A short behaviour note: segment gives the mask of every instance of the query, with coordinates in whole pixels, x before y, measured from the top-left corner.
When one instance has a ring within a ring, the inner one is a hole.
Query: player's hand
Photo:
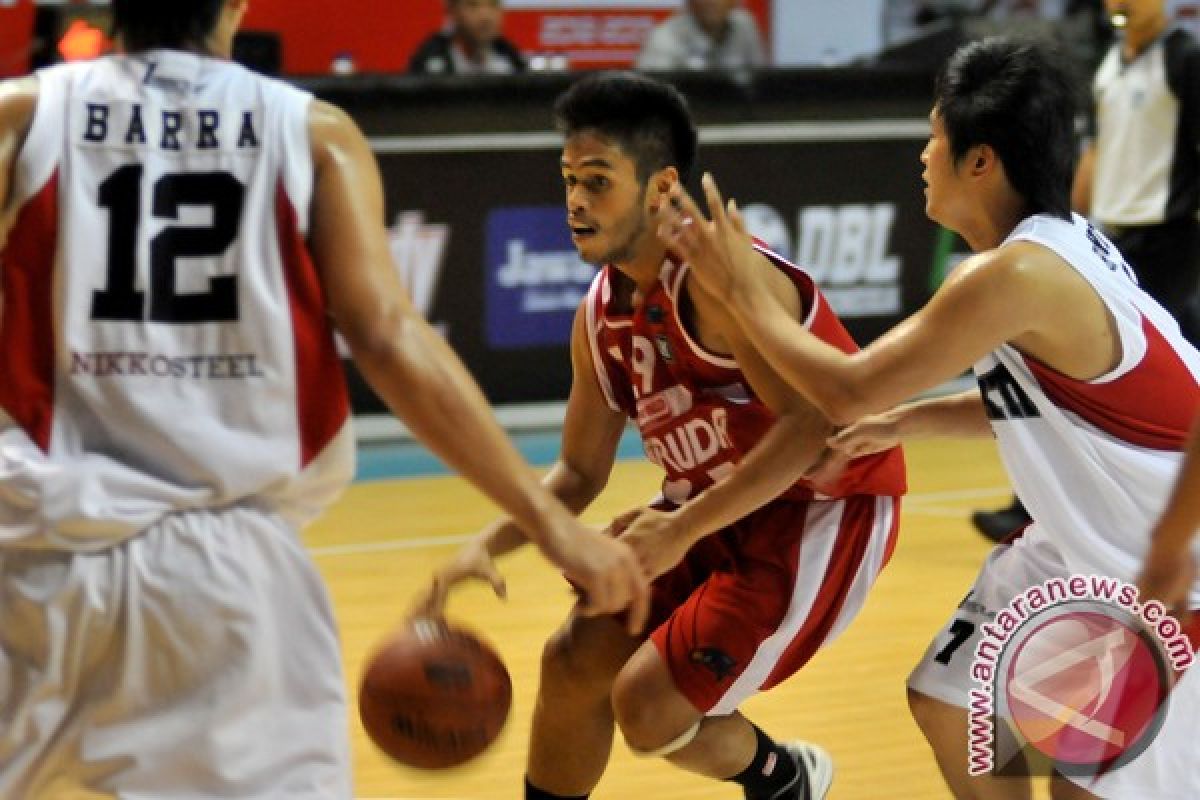
[[[845,459],[851,459],[884,451],[901,444],[901,435],[897,424],[893,416],[886,412],[882,414],[866,416],[846,427],[827,439],[827,446]]]
[[[409,617],[426,617],[439,618],[443,616],[447,598],[451,589],[467,580],[478,580],[488,583],[499,598],[507,599],[506,581],[496,568],[494,560],[481,541],[473,540],[464,545],[453,559],[433,573],[429,586],[417,597]]]
[[[692,267],[692,273],[706,291],[716,297],[733,299],[741,289],[755,282],[751,279],[762,263],[753,248],[752,241],[735,201],[724,202],[717,184],[707,172],[702,179],[703,190],[712,219],[708,219],[681,185],[673,186],[658,209],[658,236],[665,245]]]
[[[805,473],[805,477],[817,491],[832,491],[841,477],[852,458],[842,451],[827,447],[813,466]]]
[[[1178,548],[1166,546],[1153,541],[1137,583],[1142,603],[1157,599],[1169,610],[1183,617],[1188,616],[1189,592],[1196,575],[1196,565],[1188,548],[1179,553]]]
[[[621,541],[630,545],[636,554],[645,575],[652,580],[670,570],[680,562],[692,544],[678,524],[678,517],[673,513],[646,508],[641,510],[619,537]]]
[[[643,510],[642,506],[625,512],[616,517],[605,527],[603,532],[607,535],[614,538],[619,537],[640,514]]]
[[[560,560],[567,578],[576,588],[580,595],[578,611],[586,616],[598,616],[627,611],[627,627],[631,635],[638,635],[645,625],[650,609],[649,584],[633,551],[628,545],[608,535],[580,525],[571,538],[571,544]]]

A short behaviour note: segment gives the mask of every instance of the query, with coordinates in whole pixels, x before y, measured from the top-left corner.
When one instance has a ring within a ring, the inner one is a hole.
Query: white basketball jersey
[[[175,51],[154,51],[41,70],[35,117],[15,168],[16,217],[2,255],[3,293],[0,351],[0,545],[91,550],[128,538],[171,511],[251,504],[304,524],[348,482],[354,465],[347,396],[317,276],[305,246],[314,178],[306,118],[311,96],[223,60]]]
[[[1054,251],[1091,284],[1115,320],[1122,350],[1121,361],[1112,371],[1091,381],[1071,380],[1005,344],[973,366],[1001,453],[1016,492],[1038,524],[1048,531],[1072,572],[1107,575],[1131,582],[1136,576],[1147,548],[1149,530],[1161,513],[1181,463],[1188,432],[1200,406],[1200,355],[1181,335],[1176,321],[1139,287],[1116,248],[1082,217],[1075,215],[1072,222],[1040,214],[1024,220],[1007,239],[1035,242]],[[1193,591],[1193,605],[1200,608],[1200,581]]]

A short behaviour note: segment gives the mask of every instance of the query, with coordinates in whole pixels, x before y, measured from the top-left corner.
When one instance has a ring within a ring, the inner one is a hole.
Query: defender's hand
[[[439,618],[444,615],[444,608],[450,590],[459,584],[469,580],[478,580],[488,583],[499,598],[507,599],[506,582],[497,569],[493,559],[481,542],[472,541],[465,544],[450,562],[438,569],[432,577],[430,584],[414,602],[410,617],[428,617]]]
[[[580,592],[579,612],[588,616],[597,616],[627,611],[628,629],[631,635],[639,635],[645,624],[651,607],[648,582],[634,553],[628,545],[609,536],[580,525],[570,538],[570,546],[561,558],[566,577]]]

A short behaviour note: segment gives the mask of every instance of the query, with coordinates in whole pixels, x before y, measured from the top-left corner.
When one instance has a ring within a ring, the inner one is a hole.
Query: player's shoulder
[[[314,98],[308,107],[307,114],[308,131],[314,159],[319,168],[325,165],[334,166],[348,155],[363,157],[370,153],[369,146],[363,133],[350,115],[334,104]]]
[[[10,80],[0,81],[0,125],[7,127],[20,126],[21,122],[27,125],[32,118],[37,102],[40,84],[37,76],[27,76]]]

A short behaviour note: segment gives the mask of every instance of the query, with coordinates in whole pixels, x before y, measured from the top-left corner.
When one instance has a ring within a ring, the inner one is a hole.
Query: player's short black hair
[[[181,48],[202,46],[215,27],[225,0],[113,0],[112,23],[113,33],[120,36],[126,50],[133,52],[159,47],[168,48]]]
[[[1077,91],[1071,70],[1061,53],[1046,42],[1016,37],[992,37],[964,45],[947,61],[936,82],[935,108],[944,127],[956,164],[973,145],[987,144],[994,149],[1012,186],[1026,200],[1030,213],[1045,213],[1070,219],[1070,194],[1077,153],[1075,129]]]
[[[636,162],[639,180],[645,181],[654,171],[673,165],[686,182],[694,165],[697,148],[697,132],[685,99],[674,87],[638,73],[624,71],[592,72],[577,81],[558,98],[554,107],[556,126],[567,136],[584,131],[594,131],[615,143]]]

